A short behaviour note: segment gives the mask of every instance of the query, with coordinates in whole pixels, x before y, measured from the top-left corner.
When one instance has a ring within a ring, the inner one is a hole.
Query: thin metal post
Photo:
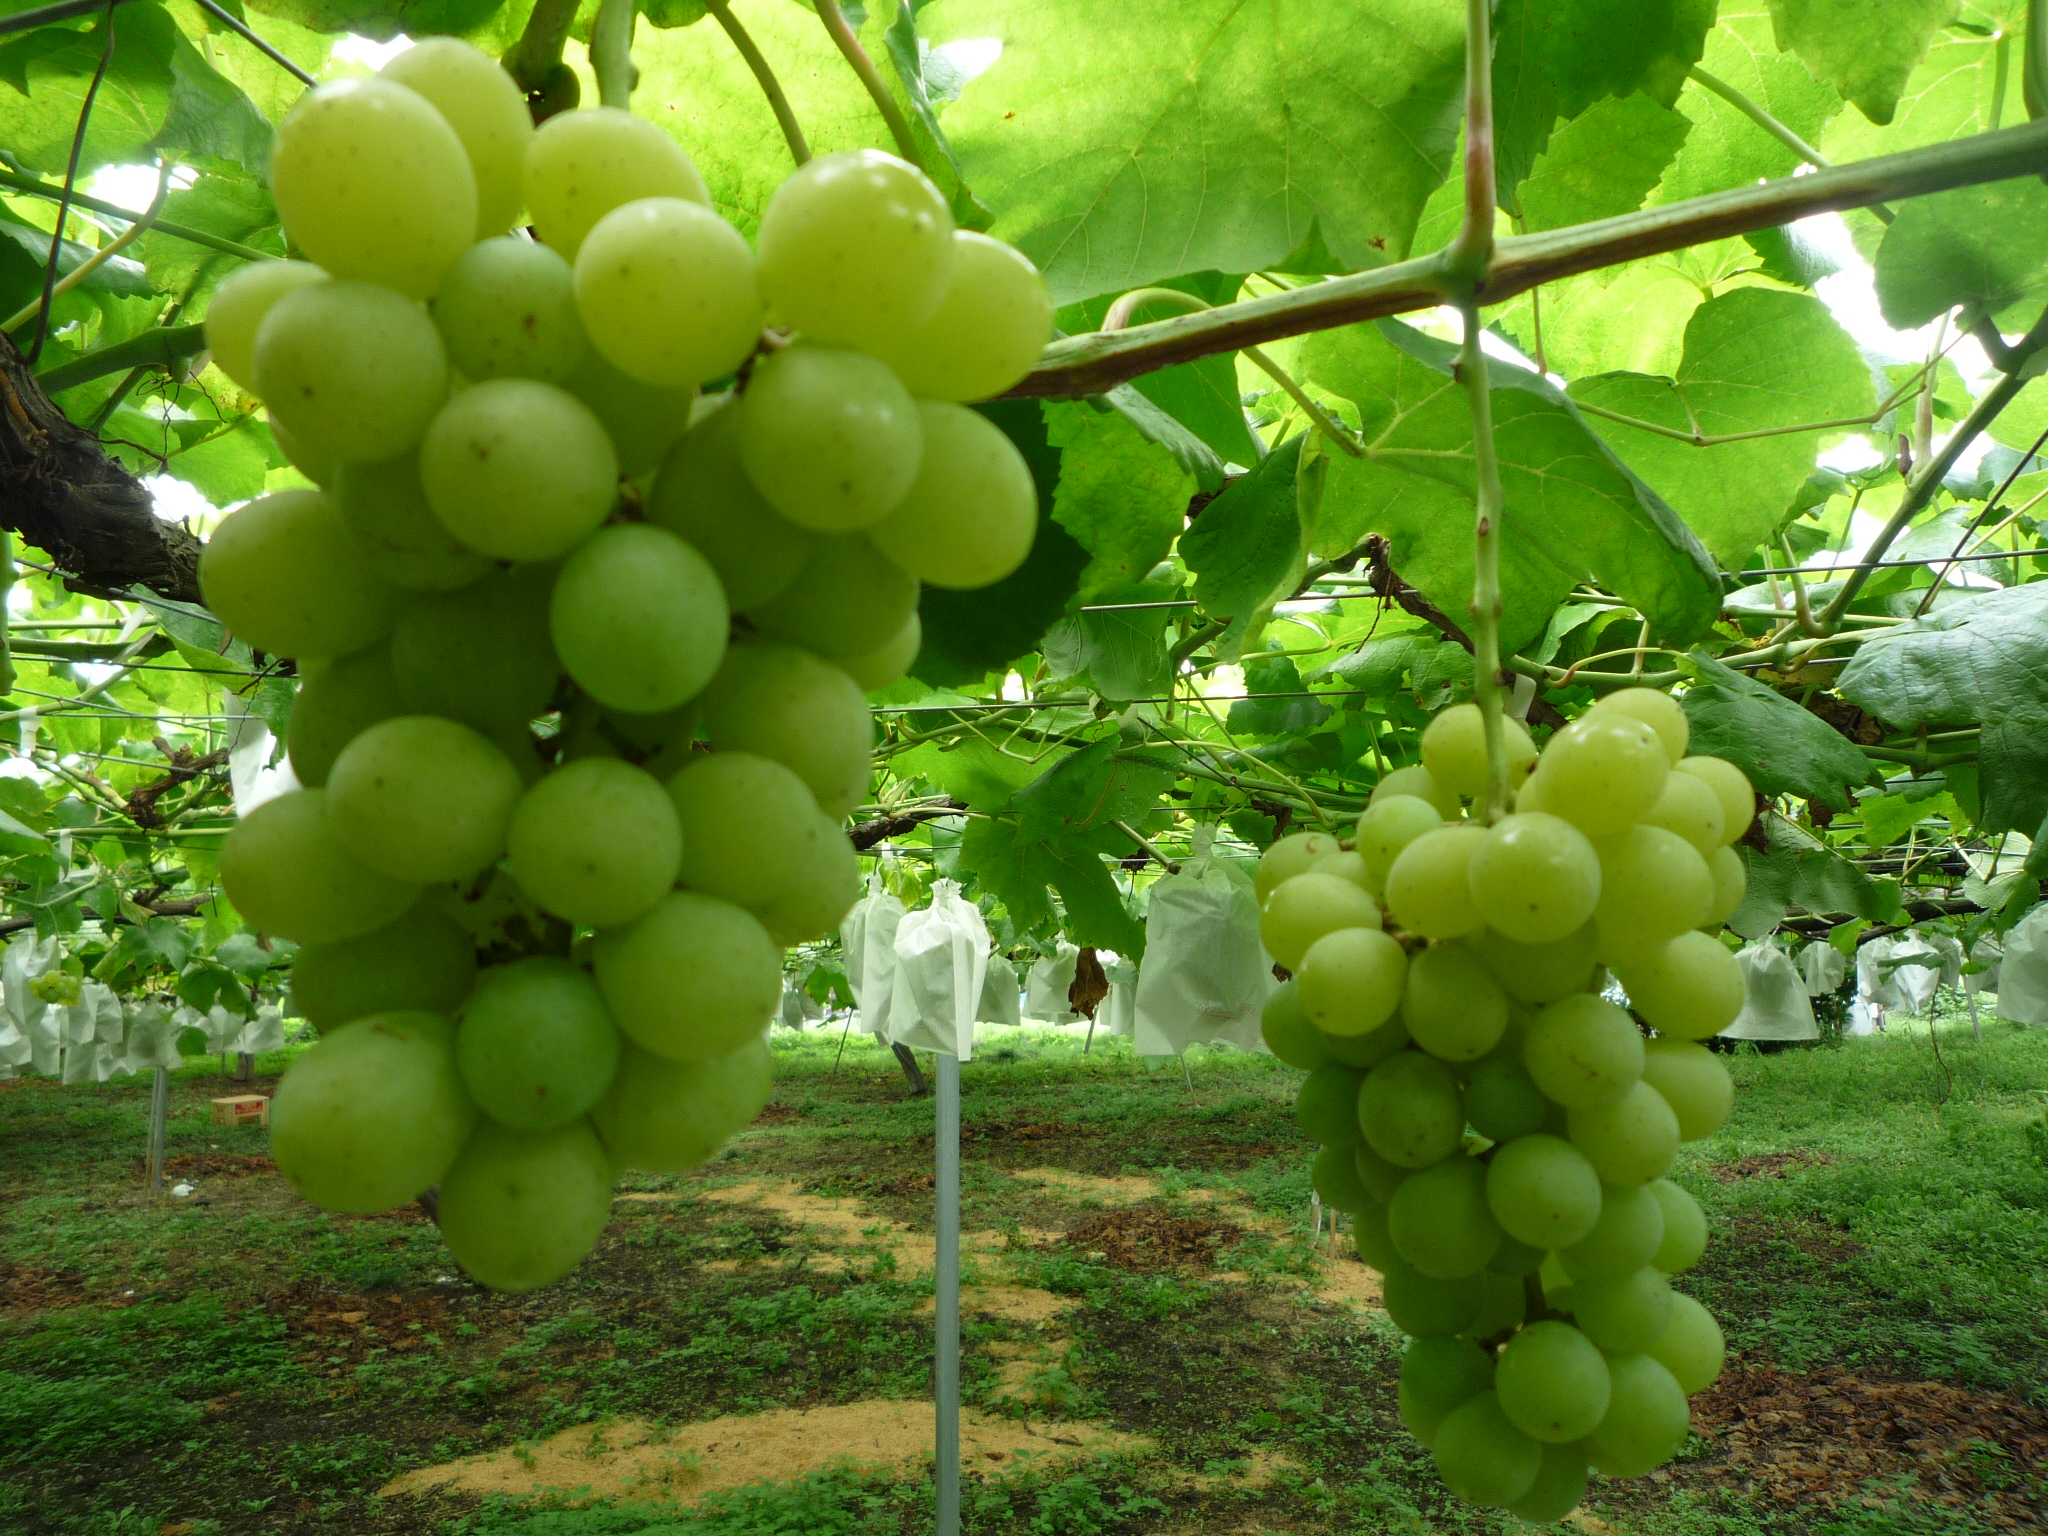
[[[960,1142],[959,1059],[943,1052],[936,1057],[937,1098],[935,1193],[937,1229],[935,1295],[936,1364],[936,1536],[958,1536],[960,1512],[960,1451],[959,1428],[960,1376],[959,1278],[959,1154]]]
[[[154,1193],[162,1188],[167,1121],[168,1091],[168,1070],[159,1065],[154,1070],[152,1085],[146,1164],[147,1188]]]

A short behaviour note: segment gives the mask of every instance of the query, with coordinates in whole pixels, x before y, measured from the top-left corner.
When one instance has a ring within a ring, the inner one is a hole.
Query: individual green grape
[[[783,763],[802,778],[816,796],[820,810],[836,823],[864,799],[869,781],[873,726],[866,700],[852,679],[829,663],[791,646],[747,644],[730,646],[720,671],[703,695],[705,722],[714,751],[746,751]]]
[[[1293,877],[1273,889],[1265,904],[1260,923],[1260,938],[1267,952],[1286,969],[1299,970],[1309,947],[1325,935],[1345,928],[1379,929],[1382,915],[1372,898],[1348,880],[1312,871]],[[1320,1025],[1327,1028],[1312,1006],[1305,1004]]]
[[[780,763],[749,753],[733,751],[700,756],[667,783],[683,835],[682,881],[691,889],[744,906],[762,905],[802,875],[825,835],[839,835],[828,825],[821,827],[814,795],[798,776]]]
[[[1713,1053],[1693,1041],[1661,1038],[1647,1042],[1643,1078],[1670,1104],[1678,1119],[1681,1142],[1702,1140],[1720,1128],[1733,1110],[1734,1088],[1729,1073]]]
[[[778,946],[787,947],[822,939],[834,932],[861,896],[862,881],[859,858],[846,834],[821,812],[812,813],[817,835],[802,869],[773,897],[750,908]]]
[[[1681,933],[1667,944],[1618,965],[1615,972],[1635,1009],[1661,1034],[1688,1040],[1706,1039],[1719,1033],[1735,1021],[1747,996],[1740,964],[1718,939],[1702,932]]]
[[[1642,1186],[1603,1186],[1599,1215],[1590,1232],[1578,1242],[1556,1251],[1563,1271],[1574,1280],[1630,1272],[1651,1261],[1663,1241],[1664,1223],[1661,1204],[1649,1188]]]
[[[310,262],[282,260],[252,261],[231,271],[215,290],[205,313],[206,343],[214,362],[225,375],[246,390],[255,391],[255,339],[261,323],[277,300],[299,288],[330,281],[328,274]]]
[[[1360,1179],[1351,1147],[1334,1145],[1323,1147],[1312,1161],[1311,1184],[1324,1205],[1338,1211],[1356,1213],[1377,1204]]]
[[[1522,1432],[1548,1444],[1567,1444],[1582,1439],[1598,1426],[1608,1411],[1611,1387],[1607,1362],[1593,1340],[1579,1329],[1561,1321],[1545,1320],[1529,1324],[1508,1341],[1497,1358],[1494,1383],[1503,1413]]]
[[[1665,1274],[1683,1273],[1696,1265],[1704,1253],[1708,1240],[1708,1226],[1704,1212],[1691,1194],[1667,1178],[1659,1178],[1646,1186],[1658,1203],[1663,1219],[1663,1236],[1657,1249],[1647,1262]]]
[[[853,655],[835,658],[835,664],[850,675],[864,692],[872,694],[906,677],[922,649],[923,637],[921,618],[914,612],[895,635],[872,650]]]
[[[468,936],[450,917],[418,905],[390,923],[355,938],[301,946],[292,962],[291,987],[294,1008],[324,1033],[371,1014],[404,1011],[450,1015],[468,993],[476,974],[475,953]]]
[[[772,599],[749,610],[748,617],[767,637],[832,658],[863,654],[897,634],[917,610],[919,580],[893,563],[863,535],[819,535],[794,580]]]
[[[1546,945],[1523,945],[1488,927],[1468,939],[1511,998],[1523,1003],[1544,1004],[1558,1001],[1586,988],[1597,965],[1597,932],[1589,923],[1569,937]]]
[[[1472,1062],[1488,1054],[1499,1042],[1508,1025],[1508,998],[1477,955],[1462,945],[1448,944],[1423,949],[1409,960],[1400,1013],[1411,1038],[1424,1050],[1448,1062]]]
[[[417,92],[435,108],[460,140],[473,174],[477,196],[476,240],[484,241],[513,227],[523,206],[523,172],[526,153],[533,135],[533,121],[522,89],[496,60],[468,42],[446,36],[425,38],[386,62],[378,75]]]
[[[1742,858],[1732,847],[1725,846],[1714,850],[1708,859],[1708,866],[1714,882],[1714,898],[1701,927],[1716,932],[1742,905],[1747,895],[1747,867]]]
[[[1446,1280],[1429,1278],[1398,1258],[1382,1271],[1383,1302],[1389,1318],[1398,1329],[1414,1338],[1449,1337],[1462,1333],[1477,1316],[1485,1297],[1485,1281],[1479,1274]]]
[[[739,450],[748,478],[768,503],[795,524],[821,532],[850,532],[877,523],[902,501],[917,480],[923,453],[923,421],[914,401],[885,365],[866,354],[838,347],[800,344],[769,355],[755,367],[740,407]]]
[[[461,137],[426,98],[402,84],[379,78],[349,78],[318,85],[299,98],[278,126],[270,154],[269,175],[272,194],[291,243],[334,277],[378,284],[416,301],[430,297],[448,269],[478,234],[478,187]]]
[[[866,533],[885,556],[921,580],[942,588],[969,589],[991,585],[1018,570],[1031,550],[1038,522],[1038,494],[1027,463],[1013,442],[986,417],[961,405],[926,400],[918,402],[924,447],[918,474],[903,498]]]
[[[1671,1290],[1667,1278],[1652,1266],[1646,1266],[1620,1275],[1590,1276],[1576,1282],[1573,1313],[1580,1329],[1603,1350],[1619,1354],[1646,1351],[1662,1336],[1672,1319]]]
[[[452,1030],[446,1020],[427,1013],[398,1011],[367,1016],[326,1034],[290,1064],[271,1102],[271,1151],[280,1171],[297,1192],[323,1209],[368,1215],[403,1205],[439,1182],[458,1156],[477,1118],[462,1090],[454,1057]]]
[[[765,1038],[757,1038],[726,1056],[704,1061],[677,1061],[628,1044],[610,1089],[590,1115],[615,1164],[653,1173],[681,1173],[708,1160],[728,1137],[756,1119],[772,1092],[772,1061]]]
[[[1541,1133],[1522,1136],[1498,1148],[1489,1163],[1486,1182],[1489,1207],[1504,1230],[1519,1241],[1543,1249],[1565,1248],[1585,1240],[1595,1229],[1602,1210],[1602,1188],[1597,1173],[1581,1152],[1562,1139]]]
[[[562,1278],[590,1252],[610,1219],[612,1170],[603,1144],[587,1122],[580,1119],[546,1131],[524,1132],[483,1120],[441,1183],[436,1219],[449,1252],[473,1279],[497,1292],[528,1292]]]
[[[1359,1092],[1366,1074],[1340,1064],[1329,1064],[1310,1072],[1297,1092],[1295,1117],[1304,1134],[1320,1145],[1350,1147],[1360,1140]]]
[[[1431,804],[1445,821],[1455,821],[1463,815],[1460,798],[1454,789],[1438,783],[1425,767],[1419,764],[1393,770],[1383,775],[1376,783],[1369,799],[1369,807],[1388,797],[1399,795],[1413,796]]]
[[[1670,1459],[1682,1445],[1691,1426],[1685,1393],[1668,1369],[1647,1354],[1621,1354],[1608,1356],[1612,1390],[1608,1413],[1591,1435],[1587,1450],[1595,1468],[1613,1477],[1641,1477]]]
[[[1667,943],[1703,921],[1714,896],[1713,880],[1701,855],[1684,838],[1659,826],[1637,825],[1603,841],[1600,848],[1601,881],[1595,914],[1602,958],[1619,967],[1646,958]]]
[[[1486,1166],[1471,1158],[1454,1155],[1404,1180],[1388,1204],[1389,1231],[1402,1258],[1424,1275],[1441,1280],[1480,1273],[1498,1250],[1503,1230],[1488,1207]]]
[[[219,881],[236,910],[251,928],[303,944],[323,944],[356,937],[383,926],[415,903],[420,886],[384,875],[358,860],[337,838],[327,814],[325,789],[302,789],[274,797],[242,816],[228,834],[219,861]]]
[[[1497,1271],[1491,1259],[1479,1276],[1483,1286],[1481,1306],[1473,1319],[1458,1336],[1474,1341],[1484,1341],[1509,1333],[1520,1327],[1526,1318],[1527,1302],[1525,1286],[1518,1279]]]
[[[620,1035],[589,972],[566,960],[551,956],[530,956],[485,971],[459,1013],[455,1052],[465,1088],[483,1113],[501,1125],[525,1132],[547,1131],[581,1119],[604,1094],[617,1067],[621,1050]]]
[[[1422,762],[1435,782],[1471,799],[1482,799],[1488,794],[1490,773],[1481,710],[1475,702],[1452,706],[1438,713],[1425,729],[1421,743]],[[1521,721],[1505,716],[1501,723],[1505,739],[1510,788],[1517,788],[1535,766],[1539,754]]]
[[[1398,1392],[1399,1413],[1405,1426],[1424,1446],[1431,1446],[1445,1417],[1464,1403],[1493,1387],[1496,1363],[1483,1349],[1469,1340],[1446,1337],[1414,1338],[1403,1351]]]
[[[481,241],[463,254],[444,280],[431,309],[455,369],[471,380],[507,377],[527,378],[567,387],[588,347],[577,309],[572,268],[559,252],[522,237],[504,236]]]
[[[1689,739],[1689,721],[1679,702],[1670,695],[1654,689],[1636,687],[1621,689],[1596,701],[1588,714],[1625,716],[1650,726],[1660,738],[1671,764],[1675,766],[1684,758]]]
[[[1516,1428],[1504,1413],[1496,1393],[1486,1391],[1446,1415],[1438,1429],[1434,1450],[1436,1469],[1447,1487],[1457,1496],[1479,1505],[1504,1506],[1524,1497],[1533,1486],[1544,1461],[1541,1443]]]
[[[790,586],[812,551],[816,536],[782,517],[758,494],[742,468],[738,448],[739,412],[736,397],[728,397],[703,415],[670,451],[646,501],[647,520],[682,537],[708,560],[718,575],[733,611],[746,612],[767,602]]]
[[[466,725],[436,716],[416,715],[390,718],[363,731],[338,756],[327,778],[327,818],[344,846],[371,868],[397,879],[425,884],[466,878],[495,863],[505,849],[508,824],[524,789],[520,774],[500,749]]]
[[[1369,1070],[1411,1044],[1406,1029],[1396,1013],[1379,1026],[1361,1034],[1348,1035],[1331,1033],[1318,1029],[1317,1033],[1334,1060],[1361,1070]],[[1357,930],[1354,932],[1376,932],[1376,930]],[[1373,946],[1385,954],[1383,946]]]
[[[407,712],[440,715],[459,720],[498,741],[548,710],[561,673],[548,625],[548,604],[554,572],[542,566],[492,572],[460,591],[414,597],[399,611],[391,634],[391,669]]]
[[[1566,819],[1595,839],[1623,832],[1655,806],[1671,767],[1661,738],[1654,728],[1626,714],[1611,712],[1603,715],[1590,713],[1552,737],[1542,757],[1541,809]]]
[[[1361,1138],[1353,1148],[1354,1162],[1361,1181],[1376,1200],[1382,1204],[1390,1200],[1403,1182],[1410,1176],[1410,1171],[1390,1162],[1381,1156]]]
[[[814,158],[781,183],[763,212],[757,236],[763,286],[777,318],[811,339],[880,352],[933,318],[948,290],[955,259],[954,222],[942,194],[915,166],[877,150],[857,150]],[[972,337],[960,337],[953,344],[975,344]]]
[[[407,590],[442,591],[458,589],[482,577],[490,568],[490,561],[462,545],[434,516],[419,476],[417,455],[408,453],[391,460],[338,464],[329,497],[364,562],[381,578]]]
[[[391,632],[402,594],[368,569],[324,492],[288,489],[251,501],[223,520],[200,554],[199,580],[206,603],[234,635],[258,650],[294,657],[324,658],[346,656],[376,644]]]
[[[528,789],[513,813],[507,837],[507,867],[524,891],[543,908],[568,921],[606,928],[631,922],[654,907],[673,886],[681,863],[681,836],[674,807],[660,781],[617,759],[587,758],[566,765]]]
[[[254,353],[255,386],[274,418],[315,453],[338,462],[387,459],[405,453],[420,442],[449,394],[449,374],[445,348],[427,313],[418,304],[386,288],[363,282],[337,280],[297,288],[273,302],[257,331]]]
[[[433,420],[420,449],[420,475],[430,504],[442,524],[468,547],[499,559],[541,562],[567,553],[605,522],[617,500],[619,467],[617,454],[600,420],[572,394],[536,380],[505,378],[483,381],[455,397]]]
[[[1324,1038],[1303,1013],[1297,995],[1298,981],[1290,978],[1269,995],[1261,1010],[1261,1036],[1268,1049],[1286,1065],[1308,1073],[1328,1065],[1335,1060]]]
[[[1301,1008],[1315,1027],[1330,1037],[1347,1039],[1381,1034],[1399,1005],[1408,963],[1401,945],[1375,927],[1340,928],[1317,939],[1300,959],[1299,996]],[[1405,1042],[1405,1028],[1399,1038]],[[1319,878],[1312,875],[1294,879]]]
[[[1532,1524],[1548,1524],[1563,1520],[1584,1500],[1587,1484],[1586,1458],[1580,1444],[1544,1444],[1541,1468],[1529,1491],[1507,1506],[1510,1513]]]
[[[1353,1229],[1354,1246],[1361,1261],[1382,1274],[1395,1266],[1406,1267],[1394,1248],[1388,1230],[1385,1206],[1376,1199],[1354,1214]],[[1360,1177],[1363,1182],[1364,1175],[1361,1167]]]
[[[952,274],[936,311],[925,322],[876,337],[867,349],[890,365],[914,396],[928,400],[962,402],[990,399],[1025,378],[1054,334],[1054,305],[1039,270],[1015,248],[977,232],[954,230]]]
[[[1663,828],[1685,839],[1702,857],[1710,861],[1723,844],[1722,832],[1725,818],[1719,797],[1705,781],[1687,773],[1668,774],[1658,801],[1643,818],[1644,824]]]
[[[678,1060],[705,1061],[729,1054],[764,1032],[782,993],[781,955],[767,932],[752,914],[734,904],[692,892],[671,892],[631,924],[599,935],[594,948],[597,982],[621,1030],[640,1047]]]
[[[563,386],[597,416],[614,444],[622,474],[636,478],[656,469],[689,429],[698,391],[692,386],[669,389],[644,384],[623,374],[593,348],[586,348],[583,359]]]
[[[1724,843],[1731,844],[1737,841],[1748,828],[1755,815],[1755,793],[1748,778],[1741,769],[1721,758],[1709,756],[1688,756],[1676,763],[1676,770],[1700,778],[1712,788],[1721,801],[1724,817],[1722,834]]]
[[[1338,837],[1322,832],[1302,832],[1283,837],[1270,846],[1262,856],[1254,875],[1255,892],[1262,907],[1280,883],[1296,875],[1307,873],[1315,862],[1321,858],[1342,851]]]
[[[1463,823],[1428,832],[1410,842],[1396,858],[1387,875],[1387,903],[1392,914],[1405,930],[1434,939],[1448,939],[1475,931],[1485,922],[1473,898],[1470,868],[1473,857],[1489,836],[1488,828]]]
[[[710,199],[702,178],[685,151],[656,125],[621,108],[604,107],[559,113],[540,125],[527,149],[523,180],[524,201],[540,241],[574,261],[587,234],[609,211],[640,199],[673,197],[709,207]]]
[[[323,787],[336,756],[359,733],[382,720],[406,713],[397,691],[387,646],[379,645],[316,668],[303,668],[291,716],[288,755],[297,781],[306,788]]]
[[[664,529],[644,524],[620,524],[600,530],[577,548],[556,576],[550,606],[550,631],[565,670],[584,691],[611,710],[649,714],[670,711],[698,695],[716,673],[724,657],[730,621],[722,589],[711,566],[683,540]]]
[[[1382,891],[1394,861],[1407,846],[1421,836],[1439,830],[1444,820],[1434,805],[1419,796],[1403,794],[1376,795],[1355,828],[1354,847],[1364,863],[1369,884]]]
[[[697,385],[733,373],[759,342],[764,310],[754,255],[739,232],[702,202],[674,197],[648,197],[616,207],[591,226],[575,255],[575,299],[589,342],[628,377],[666,388]]]
[[[268,424],[275,443],[290,465],[316,486],[324,487],[332,483],[340,463],[333,455],[297,439],[274,414]]]
[[[1603,1100],[1588,1108],[1571,1108],[1568,1120],[1571,1141],[1584,1153],[1606,1184],[1645,1184],[1662,1176],[1673,1161],[1679,1141],[1678,1120],[1669,1105],[1648,1083],[1637,1081],[1617,1098]]]
[[[1369,880],[1363,858],[1354,850],[1343,850],[1317,859],[1311,867],[1311,871],[1346,880],[1372,896],[1375,889],[1374,883]]]
[[[1468,1120],[1475,1132],[1495,1142],[1509,1142],[1542,1129],[1546,1101],[1518,1057],[1493,1057],[1475,1063],[1463,1097]]]
[[[1644,1352],[1668,1369],[1683,1391],[1689,1395],[1703,1391],[1718,1379],[1725,1364],[1725,1341],[1720,1327],[1706,1307],[1687,1295],[1672,1293],[1672,1316],[1664,1333]]]
[[[1477,845],[1469,866],[1472,896],[1487,925],[1522,944],[1548,944],[1568,939],[1591,919],[1602,889],[1602,862],[1591,841],[1571,823],[1543,812],[1523,812],[1508,816],[1491,828]]]
[[[1524,1042],[1523,1063],[1546,1096],[1571,1110],[1615,1100],[1641,1078],[1644,1059],[1643,1039],[1627,1012],[1597,996],[1580,993],[1551,1004],[1540,1013]]]
[[[1417,1051],[1403,1051],[1371,1070],[1358,1093],[1358,1120],[1366,1141],[1378,1154],[1400,1167],[1417,1170],[1433,1166],[1457,1150],[1465,1123],[1459,1085],[1446,1065]]]
[[[1535,1273],[1548,1257],[1545,1250],[1524,1243],[1504,1233],[1501,1246],[1488,1266],[1489,1272],[1519,1279]]]

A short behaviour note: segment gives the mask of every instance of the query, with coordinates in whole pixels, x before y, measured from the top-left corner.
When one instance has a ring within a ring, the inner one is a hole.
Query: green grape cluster
[[[1021,454],[970,402],[1002,392],[1026,373],[1051,333],[1051,302],[1035,268],[1008,246],[955,228],[945,200],[914,166],[866,150],[812,160],[774,193],[753,245],[716,213],[689,157],[654,125],[613,108],[561,113],[536,130],[512,78],[468,43],[438,38],[398,55],[379,75],[311,89],[279,125],[272,190],[298,259],[242,267],[220,287],[206,320],[220,368],[263,401],[280,444],[316,488],[273,493],[229,515],[206,548],[199,575],[209,606],[238,637],[297,666],[289,755],[300,787],[253,809],[230,833],[219,867],[225,892],[252,927],[296,942],[295,997],[322,1037],[289,1070],[273,1102],[274,1155],[299,1191],[334,1211],[378,1212],[438,1188],[438,1221],[453,1256],[481,1283],[516,1292],[558,1279],[598,1240],[620,1171],[676,1172],[703,1161],[759,1112],[770,1091],[766,1028],[781,993],[783,948],[829,934],[858,895],[857,857],[841,823],[868,793],[872,726],[866,694],[905,675],[920,647],[920,584],[972,589],[1005,578],[1027,557],[1038,499]]]
[[[1668,695],[1633,688],[1607,696],[1539,752],[1517,721],[1505,721],[1514,812],[1491,824],[1463,816],[1463,800],[1486,798],[1490,776],[1479,709],[1466,703],[1438,714],[1422,736],[1422,763],[1386,775],[1349,841],[1316,831],[1283,838],[1265,854],[1257,874],[1265,947],[1292,975],[1265,1007],[1264,1038],[1277,1056],[1307,1073],[1296,1104],[1302,1130],[1319,1145],[1312,1182],[1324,1203],[1353,1215],[1359,1256],[1381,1274],[1387,1314],[1409,1338],[1398,1391],[1401,1414],[1456,1495],[1542,1523],[1563,1518],[1584,1496],[1588,1467],[1617,1478],[1645,1475],[1677,1453],[1689,1429],[1688,1399],[1719,1377],[1725,1348],[1713,1317],[1669,1282],[1701,1259],[1708,1225],[1696,1200],[1666,1176],[1680,1143],[1712,1135],[1732,1111],[1733,1082],[1702,1042],[1733,1023],[1745,997],[1741,969],[1715,932],[1744,897],[1744,864],[1731,848],[1754,814],[1752,786],[1731,763],[1688,754],[1688,720]],[[1655,1035],[1600,993],[1608,967]]]

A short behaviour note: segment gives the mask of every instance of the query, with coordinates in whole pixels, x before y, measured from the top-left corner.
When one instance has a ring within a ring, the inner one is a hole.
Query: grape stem
[[[731,10],[729,0],[705,0],[706,7],[722,28],[759,85],[777,121],[796,164],[802,166],[812,157],[812,153],[781,83],[749,34]]]
[[[902,158],[924,171],[925,167],[918,152],[910,125],[877,68],[840,10],[837,0],[815,0],[815,7],[828,33],[863,85],[888,128]]]
[[[578,8],[578,0],[537,0],[520,37],[501,62],[522,89],[530,93],[541,88],[550,70],[561,62],[562,53]]]
[[[1447,271],[1461,285],[1458,302],[1464,335],[1456,373],[1467,394],[1474,435],[1475,503],[1473,614],[1474,697],[1481,711],[1488,764],[1485,820],[1496,821],[1506,813],[1509,787],[1503,699],[1500,684],[1500,620],[1502,609],[1499,569],[1500,532],[1504,500],[1491,416],[1490,379],[1483,350],[1478,295],[1492,260],[1495,188],[1494,124],[1491,91],[1491,0],[1467,0],[1467,74],[1464,223],[1448,254]]]
[[[626,110],[638,75],[631,58],[631,46],[637,15],[635,0],[602,0],[592,26],[589,59],[598,84],[601,105]]]

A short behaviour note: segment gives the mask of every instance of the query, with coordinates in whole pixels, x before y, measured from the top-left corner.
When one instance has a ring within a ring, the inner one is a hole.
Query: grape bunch
[[[1688,1435],[1688,1398],[1719,1377],[1724,1339],[1708,1311],[1669,1282],[1701,1259],[1708,1231],[1698,1202],[1665,1176],[1681,1143],[1712,1135],[1732,1110],[1732,1079],[1701,1042],[1732,1024],[1745,998],[1740,966],[1714,933],[1744,898],[1745,867],[1731,846],[1754,816],[1754,794],[1742,772],[1721,758],[1688,756],[1688,720],[1668,695],[1632,688],[1608,695],[1539,752],[1516,720],[1505,721],[1514,812],[1491,825],[1462,815],[1461,798],[1485,799],[1490,779],[1479,707],[1459,704],[1433,718],[1422,738],[1422,763],[1386,774],[1348,843],[1319,832],[1287,836],[1266,852],[1257,873],[1265,947],[1293,975],[1266,1006],[1263,1035],[1278,1057],[1307,1073],[1296,1104],[1301,1127],[1320,1145],[1312,1180],[1324,1203],[1353,1215],[1359,1256],[1381,1274],[1386,1313],[1411,1340],[1402,1359],[1399,1411],[1456,1495],[1542,1523],[1562,1518],[1582,1500],[1589,1466],[1611,1477],[1642,1476],[1670,1459]],[[1656,1037],[1601,995],[1602,966],[1610,969]]]
[[[378,75],[313,88],[279,126],[271,183],[298,259],[244,266],[221,285],[206,320],[214,360],[265,405],[280,446],[316,487],[266,495],[223,520],[199,571],[208,606],[250,647],[297,663],[288,757],[301,787],[255,807],[226,839],[219,879],[250,926],[298,943],[293,992],[322,1038],[290,1067],[273,1101],[274,1156],[298,1191],[329,1210],[374,1213],[438,1189],[438,1222],[453,1256],[481,1283],[517,1292],[560,1278],[596,1243],[620,1171],[679,1172],[706,1159],[766,1103],[784,947],[829,934],[858,895],[857,855],[840,825],[868,791],[873,728],[865,695],[903,676],[920,649],[920,584],[974,589],[1016,570],[1035,534],[1038,498],[1020,453],[969,401],[1000,393],[1026,373],[1051,333],[1051,302],[1035,268],[1008,246],[955,227],[944,199],[916,167],[861,151],[809,161],[772,195],[752,244],[716,213],[688,155],[652,124],[612,107],[563,113],[535,130],[518,86],[484,53],[444,38],[402,52]]]

